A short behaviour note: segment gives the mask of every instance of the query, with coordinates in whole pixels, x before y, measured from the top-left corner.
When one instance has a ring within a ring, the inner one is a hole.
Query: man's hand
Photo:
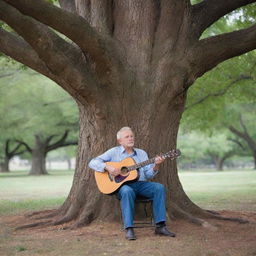
[[[157,156],[155,159],[155,164],[158,165],[165,161],[165,158],[160,156]]]
[[[166,160],[164,159],[166,158],[159,156],[158,155],[155,159],[155,165],[153,169],[154,171],[158,171],[159,169],[159,165]]]
[[[106,170],[113,176],[118,176],[120,173],[120,169],[118,168],[113,167],[109,165],[107,165],[105,166],[105,170]]]

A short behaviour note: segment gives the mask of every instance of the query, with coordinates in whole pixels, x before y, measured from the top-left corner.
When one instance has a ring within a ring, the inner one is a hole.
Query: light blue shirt
[[[132,154],[128,154],[123,146],[118,146],[110,149],[101,155],[92,159],[89,163],[89,167],[94,170],[100,172],[104,172],[105,170],[104,169],[106,165],[105,162],[118,162],[128,157],[131,157],[137,163],[139,163],[148,160],[148,156],[146,152],[143,150],[135,148]],[[150,164],[143,167],[139,168],[139,181],[145,181],[154,177],[157,172],[153,170],[155,164]]]

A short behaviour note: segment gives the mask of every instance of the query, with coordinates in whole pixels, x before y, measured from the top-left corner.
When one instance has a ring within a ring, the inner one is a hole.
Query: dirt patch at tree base
[[[183,220],[176,220],[168,223],[168,228],[177,234],[176,238],[161,237],[154,234],[154,228],[145,228],[135,229],[137,241],[127,241],[124,237],[124,231],[121,230],[121,223],[95,222],[88,226],[74,230],[64,229],[62,225],[52,227],[34,228],[15,231],[14,228],[20,225],[27,223],[28,219],[21,216],[10,216],[2,217],[0,223],[0,255],[7,256],[17,255],[38,256],[55,256],[59,255],[63,256],[68,255],[74,256],[97,255],[132,255],[136,256],[147,255],[158,256],[156,255],[193,256],[256,256],[256,212],[246,212],[220,211],[221,215],[228,217],[247,218],[251,223],[241,224],[231,221],[209,220],[210,226],[215,228],[207,228],[198,226],[187,222]]]

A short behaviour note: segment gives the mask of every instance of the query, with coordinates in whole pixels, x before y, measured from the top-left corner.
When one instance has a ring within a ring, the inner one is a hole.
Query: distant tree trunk
[[[34,147],[31,152],[32,156],[32,162],[31,169],[29,173],[29,175],[43,175],[48,174],[48,173],[46,169],[46,152],[47,144],[39,138],[41,137],[37,135],[35,137],[35,143]]]
[[[223,157],[221,159],[220,157],[216,163],[216,170],[221,171],[223,171],[224,166],[224,162],[225,162],[227,158]]]
[[[6,173],[10,172],[9,165],[10,159],[7,157],[5,157],[3,162],[1,163],[0,164],[0,172],[5,173]]]
[[[218,156],[214,156],[216,157],[213,157],[213,159],[215,166],[216,170],[221,171],[223,171],[223,166],[225,159],[222,158]]]
[[[4,158],[2,163],[0,163],[0,172],[10,172],[9,164],[11,159],[15,156],[23,154],[26,150],[22,149],[22,144],[14,141],[14,144],[11,139],[7,139],[5,142],[4,147]],[[15,145],[11,150],[11,143]]]
[[[71,145],[75,145],[78,143],[75,141],[67,141],[68,133],[70,132],[66,131],[57,141],[53,142],[52,143],[53,138],[58,137],[55,135],[49,136],[47,137],[39,135],[35,135],[35,141],[34,146],[35,147],[31,148],[26,144],[30,151],[32,155],[32,164],[31,169],[29,175],[43,175],[48,174],[48,173],[46,169],[46,159],[47,153],[58,148],[67,146]]]
[[[55,81],[76,100],[80,113],[80,129],[77,164],[72,187],[68,197],[60,209],[56,211],[52,224],[58,224],[70,221],[76,226],[85,225],[98,218],[107,220],[115,218],[118,212],[117,200],[113,197],[100,194],[96,186],[93,171],[88,169],[88,162],[93,157],[116,145],[116,132],[123,126],[131,126],[137,138],[137,147],[143,148],[152,156],[176,147],[177,134],[186,99],[187,91],[195,79],[225,60],[256,48],[255,36],[256,32],[255,26],[241,30],[200,40],[203,31],[220,18],[235,9],[255,1],[253,0],[227,1],[202,1],[194,6],[187,0],[146,0],[93,1],[75,0],[72,5],[67,5],[67,0],[60,0],[63,10],[45,1],[37,0],[16,1],[2,0],[0,4],[0,14],[2,19],[23,37],[15,37],[6,31],[0,30],[0,49],[6,54],[31,67]],[[186,195],[179,180],[175,161],[166,161],[156,179],[167,187],[167,210],[169,215],[185,218],[195,223],[203,224],[204,220],[195,217],[209,217],[213,215],[197,206]],[[57,34],[55,30],[67,36],[72,42],[65,40]]]
[[[224,166],[224,162],[229,158],[235,155],[234,151],[228,151],[230,152],[226,152],[223,156],[221,156],[214,154],[210,154],[210,155],[212,158],[216,168],[216,170],[222,171]]]

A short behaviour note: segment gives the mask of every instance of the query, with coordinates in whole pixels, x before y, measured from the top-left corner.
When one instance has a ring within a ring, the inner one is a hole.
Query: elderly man
[[[175,234],[171,232],[167,229],[165,224],[166,220],[165,193],[165,189],[162,184],[154,182],[149,182],[148,180],[154,177],[157,173],[159,169],[159,165],[165,160],[161,156],[155,158],[155,163],[139,168],[139,178],[137,180],[123,184],[116,193],[120,200],[124,225],[126,232],[126,239],[130,240],[134,240],[136,239],[133,228],[134,208],[136,196],[142,196],[153,200],[153,211],[154,221],[156,225],[155,234],[164,236],[175,237]],[[134,147],[135,140],[133,131],[128,127],[122,127],[117,133],[117,139],[120,146],[114,147],[110,149],[101,155],[91,160],[89,164],[89,167],[94,170],[100,172],[108,171],[111,176],[118,176],[121,170],[105,163],[107,162],[118,162],[130,156],[137,163],[139,163],[148,160],[148,156],[145,151]]]

